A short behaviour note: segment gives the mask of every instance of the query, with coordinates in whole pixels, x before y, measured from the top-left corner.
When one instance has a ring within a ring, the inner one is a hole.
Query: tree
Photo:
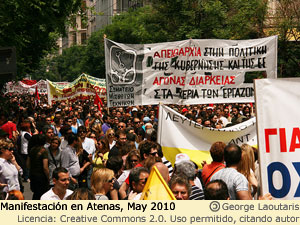
[[[96,77],[105,77],[105,61],[103,37],[104,33],[110,39],[118,42],[131,44],[152,43],[183,40],[191,38],[198,39],[207,39],[211,38],[228,39],[247,39],[263,37],[263,23],[267,9],[266,0],[170,0],[152,0],[151,5],[114,16],[111,24],[99,31],[92,34],[88,41],[81,63],[81,72],[85,72]],[[64,64],[61,60],[60,64]]]
[[[281,0],[276,2],[276,9],[275,14],[273,18],[273,33],[278,34],[279,36],[278,61],[278,77],[300,77],[300,2],[292,0]]]
[[[40,61],[47,53],[50,49],[56,45],[58,34],[64,34],[66,21],[69,15],[78,11],[81,4],[81,0],[26,0],[28,1],[20,0],[2,0],[0,6],[0,46],[15,46],[17,53],[17,63],[18,75],[19,77],[24,76],[25,73],[29,73],[38,66]]]

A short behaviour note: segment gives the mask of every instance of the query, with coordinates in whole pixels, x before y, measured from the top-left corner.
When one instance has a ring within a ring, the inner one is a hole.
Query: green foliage
[[[248,39],[264,37],[264,23],[266,19],[267,5],[267,0],[152,0],[151,5],[114,16],[111,24],[99,31],[92,34],[87,43],[86,47],[75,46],[70,50],[65,50],[63,55],[53,58],[49,75],[58,77],[61,76],[63,80],[74,80],[80,74],[84,72],[93,76],[103,78],[105,77],[105,60],[103,38],[104,34],[110,39],[118,42],[131,44],[146,43],[153,43],[182,40],[191,38],[198,39]],[[300,76],[299,62],[300,48],[298,42],[287,42],[280,39],[279,46],[279,57],[278,61],[281,75],[287,74],[290,76]],[[287,15],[286,21],[279,23],[282,28],[283,33],[292,31],[288,28],[299,26],[299,19],[295,21],[295,17],[293,17],[293,26]],[[253,78],[264,76],[260,73],[251,73],[246,76],[247,82],[252,82]],[[294,7],[297,15],[300,7]],[[291,0],[283,0],[283,2],[294,2]],[[287,28],[286,28],[287,23],[291,27]],[[73,58],[68,60],[67,56]]]
[[[81,3],[81,0],[19,0],[1,0],[0,9],[0,46],[15,46],[17,51],[17,62],[18,76],[21,77],[25,75],[23,74],[29,73],[38,66],[41,59],[47,52],[56,45],[56,39],[53,34],[65,34],[65,23],[69,15],[77,11]]]

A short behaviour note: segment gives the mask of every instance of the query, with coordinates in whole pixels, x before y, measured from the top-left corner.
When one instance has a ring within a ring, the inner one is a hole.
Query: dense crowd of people
[[[213,161],[209,164],[203,161],[203,168],[199,168],[188,155],[181,153],[177,155],[173,166],[164,156],[161,146],[157,143],[158,109],[157,105],[112,108],[105,107],[105,100],[101,112],[92,100],[78,100],[72,103],[60,102],[48,105],[46,96],[42,96],[38,104],[32,95],[6,95],[1,98],[0,113],[0,185],[1,199],[22,199],[23,183],[30,182],[30,188],[33,193],[32,199],[36,200],[85,199],[110,200],[129,199],[139,199],[143,190],[152,167],[156,166],[164,179],[168,184],[176,199],[181,200],[226,199],[258,199],[259,192],[257,166],[257,149],[245,144],[240,146],[218,142],[218,136],[210,151]],[[204,126],[218,129],[231,126],[244,121],[254,116],[254,109],[252,104],[217,104],[213,105],[169,105],[176,111]]]

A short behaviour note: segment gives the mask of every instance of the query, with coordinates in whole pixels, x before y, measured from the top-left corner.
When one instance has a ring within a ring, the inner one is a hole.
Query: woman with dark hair
[[[44,147],[45,142],[46,144],[46,139],[45,135],[39,134],[37,135],[33,135],[29,143],[29,157],[27,163],[30,173],[30,186],[32,193],[33,191],[33,195],[32,199],[35,200],[39,200],[42,195],[49,190],[49,176],[48,157],[48,153],[46,149]]]
[[[51,139],[50,144],[51,145],[47,148],[48,156],[49,177],[49,181],[51,186],[53,186],[52,175],[54,169],[61,166],[61,150],[59,146],[60,146],[61,141],[59,137],[55,136]]]

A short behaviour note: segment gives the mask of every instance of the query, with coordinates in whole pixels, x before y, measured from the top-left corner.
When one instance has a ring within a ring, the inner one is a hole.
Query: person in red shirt
[[[206,164],[203,166],[202,173],[202,180],[205,186],[209,181],[213,174],[221,169],[225,168],[224,161],[224,149],[226,146],[227,145],[223,142],[216,142],[214,143],[213,143],[210,149],[210,153],[213,160],[211,164]]]
[[[18,135],[17,129],[16,128],[16,124],[11,121],[10,118],[8,120],[7,118],[3,113],[0,117],[0,126],[1,126],[0,128],[7,133],[8,133],[9,137],[9,139],[13,140],[14,141],[15,141]]]

